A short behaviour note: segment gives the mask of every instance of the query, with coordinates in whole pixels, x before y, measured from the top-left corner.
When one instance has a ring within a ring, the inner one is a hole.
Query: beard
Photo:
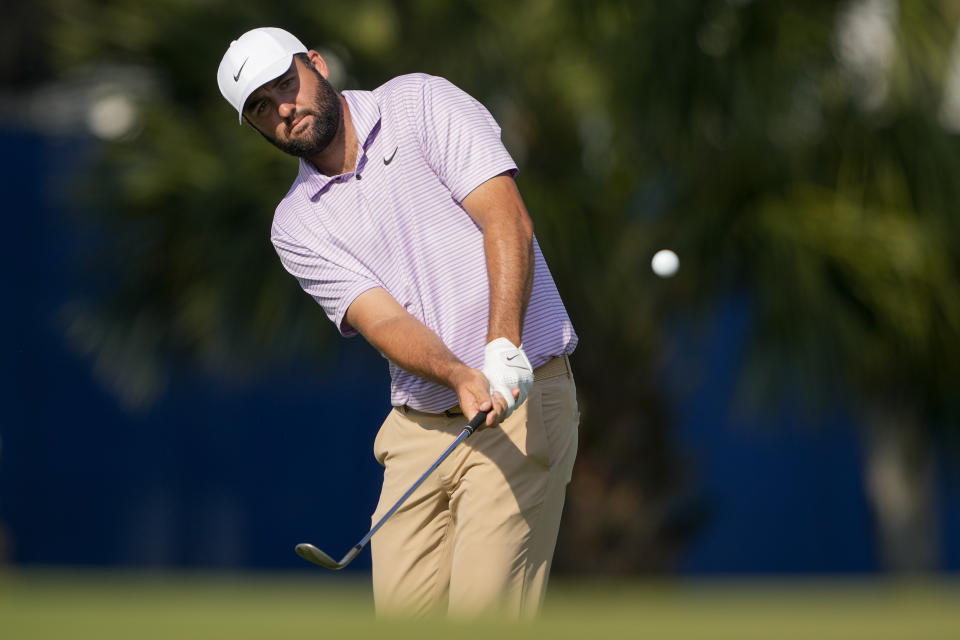
[[[337,92],[323,76],[311,68],[318,80],[312,108],[298,110],[290,119],[291,123],[297,117],[308,115],[312,116],[312,121],[307,129],[294,138],[291,130],[289,139],[281,140],[264,135],[272,144],[285,153],[302,158],[307,158],[321,152],[328,147],[338,132],[342,117],[342,107]]]

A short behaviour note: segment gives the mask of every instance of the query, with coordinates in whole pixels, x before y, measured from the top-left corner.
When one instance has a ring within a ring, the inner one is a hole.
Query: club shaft
[[[400,498],[391,508],[373,527],[366,535],[363,539],[358,542],[356,546],[362,549],[369,541],[374,534],[399,508],[406,500],[449,455],[461,442],[469,436],[472,432],[465,428],[457,438],[431,466],[426,471]]]
[[[486,412],[479,412],[463,430],[457,438],[419,478],[397,501],[390,509],[355,546],[348,553],[341,562],[341,564],[349,560],[363,549],[373,536],[381,527],[400,507],[409,497],[452,452],[460,444],[476,430],[486,417]]]

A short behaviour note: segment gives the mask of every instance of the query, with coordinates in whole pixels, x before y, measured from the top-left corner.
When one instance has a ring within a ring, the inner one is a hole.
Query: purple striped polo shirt
[[[494,176],[518,170],[500,140],[500,129],[488,111],[477,101],[442,78],[419,74],[400,76],[372,91],[344,91],[359,144],[356,171],[335,176],[325,176],[303,159],[296,179],[276,211],[270,237],[284,266],[323,309],[345,337],[358,333],[344,320],[348,307],[362,292],[380,286],[390,293],[406,310],[435,332],[458,358],[473,369],[482,367],[488,324],[489,291],[482,232],[460,203],[473,189]],[[523,330],[524,349],[535,368],[554,356],[572,353],[578,340],[535,238],[534,283]],[[405,371],[390,362],[391,403],[437,413],[458,404],[455,392]]]

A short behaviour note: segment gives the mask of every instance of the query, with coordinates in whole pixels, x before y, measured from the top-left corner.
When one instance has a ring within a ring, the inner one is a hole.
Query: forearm
[[[534,271],[533,226],[513,179],[507,173],[490,179],[479,186],[464,199],[463,206],[483,231],[485,255],[489,281],[489,317],[487,342],[504,337],[515,345],[520,345],[525,316],[532,289]]]
[[[477,411],[489,411],[486,424],[491,425],[498,420],[503,403],[494,408],[488,393],[488,382],[481,371],[470,368],[457,358],[442,341],[437,334],[408,312],[383,288],[374,288],[363,293],[352,303],[347,313],[347,321],[360,332],[376,348],[396,365],[413,374],[449,388],[456,392],[461,408],[468,419],[472,419]]]
[[[450,388],[454,389],[471,370],[454,355],[437,334],[412,315],[383,288],[375,288],[362,293],[350,306],[346,315],[347,322],[361,333],[371,344],[396,365],[413,374]]]
[[[459,378],[463,376],[466,365],[456,357],[435,333],[411,315],[395,315],[370,323],[362,329],[362,333],[367,340],[393,363],[405,370],[418,376],[455,390]]]
[[[489,281],[490,304],[487,342],[503,336],[518,346],[522,341],[522,328],[531,293],[533,280],[533,256],[532,229],[526,217],[502,220],[484,230],[484,244]]]

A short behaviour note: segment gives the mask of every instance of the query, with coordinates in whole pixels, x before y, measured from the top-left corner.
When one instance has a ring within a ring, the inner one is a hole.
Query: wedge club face
[[[295,549],[297,554],[306,560],[323,567],[333,570],[339,570],[345,567],[349,562],[339,563],[322,551],[313,545],[308,543],[299,543]]]

